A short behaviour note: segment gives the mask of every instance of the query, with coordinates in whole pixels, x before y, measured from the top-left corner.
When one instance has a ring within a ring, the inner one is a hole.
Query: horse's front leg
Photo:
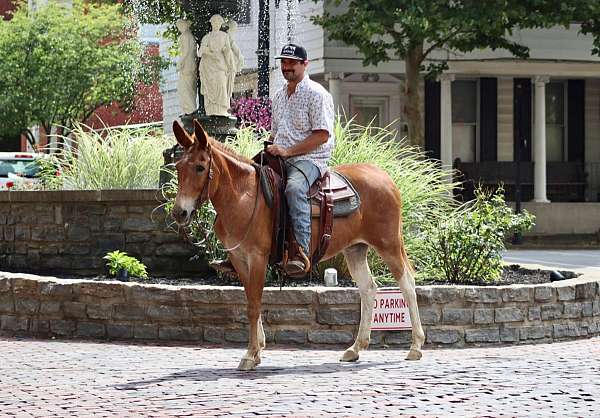
[[[247,352],[241,360],[238,366],[238,370],[253,370],[261,361],[261,352],[265,347],[265,336],[261,318],[262,296],[264,285],[267,261],[263,257],[254,259],[249,263],[248,276],[240,275],[245,291],[247,299],[247,312],[249,323],[249,339]]]

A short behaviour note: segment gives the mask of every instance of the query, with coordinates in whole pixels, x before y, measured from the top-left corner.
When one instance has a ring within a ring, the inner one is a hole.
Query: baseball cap
[[[280,55],[276,56],[275,59],[283,59],[285,58],[298,60],[303,61],[307,61],[307,54],[306,49],[301,46],[294,44],[288,44],[283,47]]]

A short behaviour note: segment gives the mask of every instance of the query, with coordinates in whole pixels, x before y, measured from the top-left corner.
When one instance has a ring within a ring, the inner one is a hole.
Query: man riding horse
[[[272,136],[274,144],[267,147],[267,152],[285,159],[287,179],[285,193],[289,214],[298,248],[285,266],[285,272],[291,276],[298,276],[310,270],[311,212],[310,201],[307,195],[311,185],[325,173],[335,143],[333,131],[334,119],[334,106],[331,94],[318,83],[310,79],[306,71],[308,64],[307,53],[304,47],[294,44],[288,44],[283,47],[280,55],[274,58],[281,60],[281,70],[287,83],[275,93],[272,103]],[[221,271],[233,270],[228,261],[223,263],[215,263],[214,266]]]

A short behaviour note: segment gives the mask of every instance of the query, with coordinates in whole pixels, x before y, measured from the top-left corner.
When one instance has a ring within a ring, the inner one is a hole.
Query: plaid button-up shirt
[[[287,91],[287,85],[285,85],[275,93],[272,103],[272,132],[275,144],[288,148],[304,140],[315,130],[327,130],[329,134],[328,141],[313,151],[306,154],[289,158],[288,161],[293,162],[303,160],[308,160],[314,163],[323,175],[335,144],[333,129],[334,125],[334,108],[332,96],[325,88],[318,83],[311,80],[306,74],[303,79],[297,84],[295,92],[288,98]]]

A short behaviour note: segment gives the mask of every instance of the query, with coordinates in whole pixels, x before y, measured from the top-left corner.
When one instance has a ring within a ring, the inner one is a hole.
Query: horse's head
[[[171,214],[179,226],[185,226],[189,224],[197,207],[209,198],[209,188],[212,175],[212,154],[210,142],[206,133],[200,124],[194,119],[194,134],[190,135],[176,120],[173,125],[174,133],[178,143],[183,147],[184,153],[182,157],[176,164],[178,183],[178,190],[174,207]]]

